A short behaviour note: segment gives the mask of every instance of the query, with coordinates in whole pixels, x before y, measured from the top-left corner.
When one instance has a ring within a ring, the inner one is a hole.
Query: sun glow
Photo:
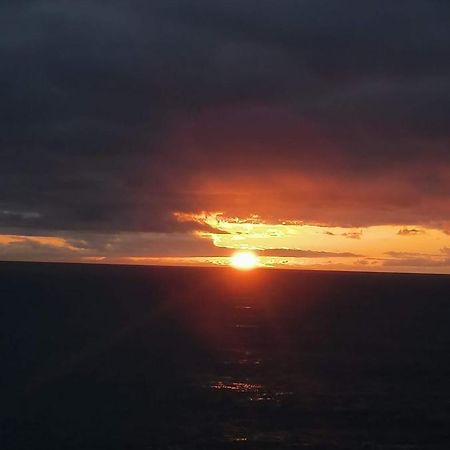
[[[259,265],[258,257],[252,252],[246,251],[239,251],[234,254],[231,258],[230,263],[231,266],[237,269],[244,270],[249,270],[254,268]]]

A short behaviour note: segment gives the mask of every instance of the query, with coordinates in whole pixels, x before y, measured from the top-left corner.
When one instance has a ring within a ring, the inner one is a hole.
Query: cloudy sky
[[[376,1],[232,0],[182,0],[34,1],[0,1],[0,91],[0,260],[66,261],[183,264],[225,264],[233,249],[257,249],[264,264],[272,266],[450,273],[450,2],[443,0]]]

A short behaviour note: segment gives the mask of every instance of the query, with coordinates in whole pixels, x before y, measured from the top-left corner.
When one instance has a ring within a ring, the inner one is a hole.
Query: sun
[[[231,256],[230,263],[231,266],[237,269],[244,270],[249,270],[254,268],[259,265],[258,257],[253,252],[247,251],[238,251]]]

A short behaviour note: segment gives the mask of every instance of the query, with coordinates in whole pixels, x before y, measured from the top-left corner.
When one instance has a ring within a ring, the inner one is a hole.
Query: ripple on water
[[[234,429],[230,429],[225,435],[225,440],[229,442],[237,443],[256,444],[262,445],[267,444],[284,444],[292,441],[293,437],[290,432],[284,431],[260,431],[254,430],[245,432],[245,430],[238,427]]]
[[[218,380],[210,383],[210,388],[214,390],[225,391],[237,392],[242,393],[256,393],[264,390],[264,385],[247,382],[238,381]]]
[[[240,394],[245,394],[247,399],[252,402],[276,402],[278,403],[293,395],[293,392],[280,390],[269,390],[266,385],[251,382],[247,380],[241,381],[228,379],[224,380],[217,380],[210,383],[209,388],[215,391],[219,391]]]

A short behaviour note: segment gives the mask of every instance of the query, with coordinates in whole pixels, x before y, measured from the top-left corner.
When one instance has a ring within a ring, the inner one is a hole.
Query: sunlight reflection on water
[[[234,391],[238,392],[243,393],[259,392],[264,389],[264,385],[250,383],[246,382],[226,381],[218,381],[214,382],[210,385],[211,389],[217,390]]]

